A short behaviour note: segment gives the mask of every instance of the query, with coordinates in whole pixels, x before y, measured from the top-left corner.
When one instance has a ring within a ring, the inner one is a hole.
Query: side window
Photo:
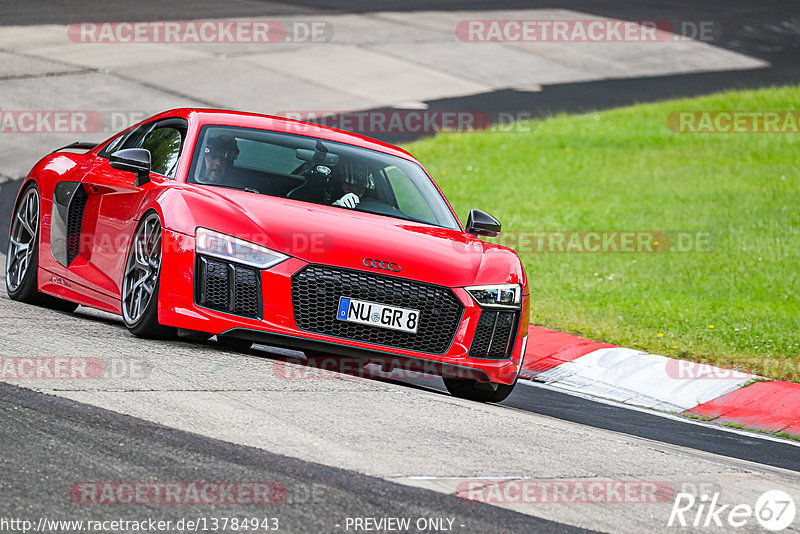
[[[151,155],[151,170],[156,173],[172,178],[175,173],[182,146],[182,135],[180,131],[173,127],[165,126],[150,131],[144,138],[141,147],[150,151]]]
[[[108,158],[110,154],[112,154],[121,149],[136,147],[135,141],[141,138],[142,135],[152,127],[152,123],[147,123],[136,128],[125,134],[120,135],[114,139],[103,149],[97,154],[101,157]]]
[[[107,158],[111,154],[115,152],[121,143],[125,136],[123,135],[119,135],[105,146],[99,153],[99,156]]]
[[[111,141],[98,155],[105,158],[121,149],[142,148],[149,150],[151,154],[151,171],[170,178],[174,178],[186,130],[186,120],[175,118],[149,122],[141,125],[127,133],[119,136]]]
[[[424,197],[404,172],[396,167],[392,166],[384,169],[395,195],[399,209],[408,215],[426,220],[436,220],[435,216],[428,205]]]

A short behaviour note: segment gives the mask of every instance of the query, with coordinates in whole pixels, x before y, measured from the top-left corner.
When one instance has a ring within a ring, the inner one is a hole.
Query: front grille
[[[436,354],[447,352],[462,316],[463,306],[451,290],[445,287],[370,273],[318,265],[309,265],[292,276],[292,291],[294,315],[298,328],[311,332],[398,348]],[[416,334],[337,320],[338,303],[341,296],[393,306],[419,310],[420,318],[418,329]]]
[[[519,318],[518,312],[482,310],[469,352],[469,357],[488,359],[505,359],[510,358]]]
[[[260,271],[256,269],[213,258],[198,255],[196,269],[196,302],[204,307],[237,315],[259,319],[261,315],[262,305]]]
[[[88,196],[82,186],[79,186],[72,198],[69,205],[67,219],[67,266],[80,254],[81,233],[82,229],[83,215],[88,198]]]

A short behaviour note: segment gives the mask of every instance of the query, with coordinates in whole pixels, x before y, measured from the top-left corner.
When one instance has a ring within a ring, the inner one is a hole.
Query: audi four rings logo
[[[400,272],[401,268],[398,264],[382,261],[371,259],[364,259],[362,263],[368,267],[382,269],[391,271],[396,272]]]

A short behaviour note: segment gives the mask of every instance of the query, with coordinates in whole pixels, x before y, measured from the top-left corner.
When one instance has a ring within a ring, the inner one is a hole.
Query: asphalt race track
[[[800,443],[571,395],[538,384],[521,384],[503,404],[481,405],[447,395],[436,377],[360,376],[318,369],[298,353],[259,345],[246,352],[225,351],[213,340],[201,342],[140,340],[130,335],[118,317],[81,307],[72,315],[11,301],[0,286],[0,358],[22,360],[32,356],[93,363],[103,371],[90,379],[5,379],[0,384],[0,532],[21,532],[2,520],[170,520],[240,518],[278,519],[281,532],[626,532],[731,532],[731,526],[668,526],[676,494],[685,493],[705,502],[716,494],[721,504],[753,506],[764,491],[779,490],[789,493],[800,506]],[[800,83],[800,22],[797,2],[695,2],[691,1],[614,3],[604,0],[549,2],[533,5],[625,19],[716,20],[723,30],[714,46],[765,62],[765,68],[695,72],[547,85],[534,92],[505,89],[423,101],[431,110],[474,109],[541,115],[595,109],[738,88]],[[136,20],[361,14],[431,10],[531,9],[531,2],[459,0],[450,2],[304,0],[293,2],[178,0],[173,3],[112,1],[102,4],[80,0],[68,4],[32,0],[6,3],[0,13],[0,38],[6,25],[35,26],[89,20]],[[107,483],[151,484],[267,484],[275,499],[268,504],[202,502],[93,504],[80,500],[76,488]],[[596,500],[557,498],[519,500],[501,488],[526,481],[541,489],[558,483],[573,489],[592,482],[636,489],[647,483],[660,489],[655,495],[618,499],[612,492]],[[5,266],[9,216],[21,181],[0,168],[0,259]],[[364,519],[409,518],[412,529],[364,527]],[[764,532],[754,518],[734,532]],[[58,91],[58,75],[39,78],[52,92]],[[44,532],[71,532],[80,530],[50,526]],[[464,499],[473,490],[488,502]],[[800,532],[798,520],[784,532]],[[385,136],[392,142],[413,136]]]
[[[70,315],[14,302],[0,295],[0,325],[4,356],[23,358],[31,354],[100,361],[105,372],[91,379],[29,379],[9,381],[38,392],[2,385],[3,477],[3,515],[27,518],[92,519],[119,517],[130,520],[217,516],[240,511],[232,505],[89,505],[73,501],[69,489],[76,484],[107,482],[216,482],[251,481],[282,484],[293,503],[316,487],[315,506],[262,506],[242,510],[277,516],[290,532],[341,532],[347,517],[452,517],[468,532],[570,531],[563,524],[608,532],[639,532],[666,525],[671,503],[496,503],[508,512],[472,503],[467,508],[455,495],[463,495],[465,483],[490,484],[509,480],[586,482],[591,481],[651,482],[675,491],[719,491],[725,502],[751,503],[767,489],[797,490],[798,445],[626,410],[524,385],[501,405],[482,405],[455,399],[439,391],[440,381],[422,376],[411,382],[358,378],[306,366],[295,353],[258,346],[246,354],[219,349],[213,341],[201,343],[146,341],[131,337],[116,317],[83,308]]]
[[[280,530],[291,532],[331,532],[348,517],[371,516],[457,518],[458,530],[492,533],[519,532],[570,533],[591,532],[488,505],[465,501],[428,490],[405,486],[331,467],[315,464],[164,427],[90,406],[40,394],[0,383],[0,438],[3,444],[3,514],[14,509],[17,516],[103,520],[129,516],[143,518],[148,515],[175,522],[185,517],[233,516],[238,517],[279,517]],[[97,481],[117,479],[122,476],[162,481],[200,480],[205,481],[265,481],[282,486],[277,502],[254,510],[246,504],[209,506],[189,505],[144,511],[132,505],[101,509],[78,506],[62,497],[69,493],[70,480]]]

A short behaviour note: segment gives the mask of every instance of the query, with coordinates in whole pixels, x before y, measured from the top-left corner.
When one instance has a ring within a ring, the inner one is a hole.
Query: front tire
[[[77,308],[78,304],[40,293],[37,287],[40,222],[40,200],[38,190],[35,183],[30,183],[21,195],[12,215],[10,238],[7,252],[6,265],[6,288],[8,296],[13,300],[47,307],[61,311],[72,312]]]
[[[132,238],[123,278],[121,301],[123,321],[131,333],[138,337],[160,339],[175,338],[175,329],[158,323],[158,297],[160,282],[160,271],[162,259],[162,237],[161,222],[157,213],[151,211],[143,217]]]
[[[443,378],[444,384],[449,393],[455,397],[480,402],[500,402],[506,399],[513,390],[516,384],[516,379],[513,384],[494,384],[472,380]]]

